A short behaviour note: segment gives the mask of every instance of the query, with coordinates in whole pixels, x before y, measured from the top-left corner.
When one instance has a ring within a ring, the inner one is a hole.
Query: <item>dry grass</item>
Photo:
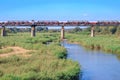
[[[0,55],[0,57],[7,57],[13,55],[18,55],[25,56],[26,57],[31,55],[29,54],[25,54],[27,53],[31,51],[32,50],[27,50],[20,47],[8,47],[1,49],[2,53]],[[8,50],[10,51],[7,51]]]

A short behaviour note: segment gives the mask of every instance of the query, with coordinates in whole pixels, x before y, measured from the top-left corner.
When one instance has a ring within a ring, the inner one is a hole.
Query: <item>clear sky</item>
[[[120,0],[1,0],[0,3],[0,21],[15,20],[57,20],[61,21],[72,20],[87,20],[91,21],[102,20],[119,20],[120,22]]]

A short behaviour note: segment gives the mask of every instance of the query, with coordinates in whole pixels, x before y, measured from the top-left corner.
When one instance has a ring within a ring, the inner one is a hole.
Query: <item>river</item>
[[[67,43],[65,40],[62,44],[67,50],[68,54],[68,59],[71,59],[75,61],[79,62],[80,66],[81,64],[82,78],[81,76],[80,80],[120,80],[120,61],[117,57],[116,55],[110,54],[100,51],[87,50],[81,46],[80,45]]]

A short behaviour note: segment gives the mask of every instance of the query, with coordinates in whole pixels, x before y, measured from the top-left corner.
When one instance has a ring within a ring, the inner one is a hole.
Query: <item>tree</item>
[[[113,34],[115,34],[117,30],[117,27],[114,27],[110,29],[110,32]]]
[[[38,32],[43,31],[45,32],[48,31],[48,27],[37,27],[37,29],[36,29]]]
[[[100,32],[103,34],[111,34],[110,31],[109,27],[104,27],[102,31]]]
[[[43,28],[41,27],[37,27],[36,31],[37,30],[39,32],[43,30]]]
[[[73,32],[78,32],[83,30],[81,28],[77,26],[77,28],[76,26],[73,30]]]
[[[98,33],[102,31],[102,29],[98,26],[96,26],[95,31],[95,32],[99,32]]]
[[[11,28],[7,29],[7,32],[11,33],[9,32],[13,33],[17,33],[17,28],[15,27],[13,28]]]
[[[90,32],[91,31],[91,27],[88,27],[83,30],[86,32]]]
[[[44,29],[43,29],[45,32],[48,31],[48,27],[44,27]]]
[[[30,32],[31,30],[31,28],[27,28],[26,27],[25,32]]]

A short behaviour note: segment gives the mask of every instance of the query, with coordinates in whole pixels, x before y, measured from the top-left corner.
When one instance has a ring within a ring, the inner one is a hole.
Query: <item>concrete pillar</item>
[[[62,26],[61,31],[61,40],[63,40],[65,35],[64,30],[64,26]]]
[[[31,26],[31,37],[34,37],[35,35],[35,26]]]
[[[2,26],[1,31],[1,36],[6,36],[5,26]]]
[[[95,33],[94,26],[91,26],[91,37],[94,37],[95,35]]]

